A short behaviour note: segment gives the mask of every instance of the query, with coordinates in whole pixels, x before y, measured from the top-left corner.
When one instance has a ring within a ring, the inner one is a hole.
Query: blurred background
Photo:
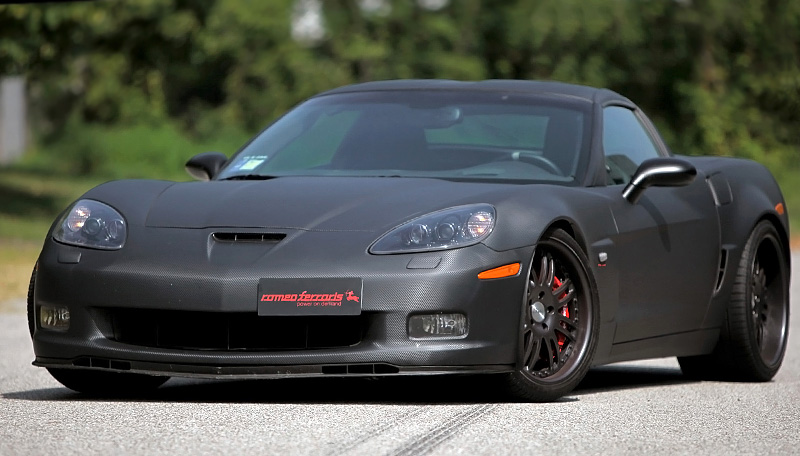
[[[0,5],[0,301],[24,296],[32,265],[52,220],[73,200],[90,187],[107,180],[127,177],[188,180],[182,165],[194,154],[210,150],[232,154],[251,136],[290,107],[317,92],[350,83],[393,78],[442,78],[473,80],[492,78],[547,79],[611,88],[637,102],[656,123],[674,153],[734,156],[757,160],[770,168],[783,188],[796,233],[800,217],[800,1],[794,0],[515,0],[128,0],[67,3]]]

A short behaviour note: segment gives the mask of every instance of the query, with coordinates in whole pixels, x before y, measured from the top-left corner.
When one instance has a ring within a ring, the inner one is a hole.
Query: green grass
[[[163,179],[181,181],[191,180],[184,170],[184,164],[191,157],[201,152],[218,151],[231,155],[249,138],[246,133],[234,130],[222,130],[215,138],[203,141],[190,138],[169,122],[158,125],[109,126],[80,124],[68,127],[67,132],[59,140],[38,144],[26,154],[22,161],[9,168],[0,168],[0,239],[16,239],[40,241],[57,215],[82,194],[96,185],[113,179],[132,178]]]
[[[0,169],[0,239],[40,242],[44,239],[50,225],[60,212],[87,190],[105,181],[107,179],[92,177],[68,177],[48,175],[34,171],[11,169]]]
[[[191,178],[184,172],[184,163],[195,154],[208,151],[218,151],[231,155],[249,138],[246,133],[233,130],[222,130],[212,139],[203,141],[187,137],[175,126],[168,123],[163,125],[144,125],[121,127],[78,125],[70,126],[61,140],[37,145],[27,153],[21,162],[7,168],[0,168],[0,311],[7,310],[7,300],[25,297],[31,271],[51,224],[61,212],[88,190],[108,180],[124,178],[149,178],[185,181]]]
[[[800,247],[800,169],[791,169],[776,173],[776,177],[783,193],[785,199],[790,222],[790,227],[793,247],[797,248]]]
[[[8,300],[25,298],[32,270],[40,250],[41,242],[0,240],[0,311],[6,311],[5,304]]]

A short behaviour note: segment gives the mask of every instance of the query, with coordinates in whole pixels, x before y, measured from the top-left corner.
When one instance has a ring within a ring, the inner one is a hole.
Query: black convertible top
[[[372,91],[415,90],[468,90],[522,92],[536,94],[560,95],[570,97],[583,99],[592,102],[602,102],[610,100],[616,100],[631,103],[627,98],[609,89],[603,89],[580,85],[553,81],[502,80],[466,81],[421,79],[407,79],[403,80],[390,80],[370,82],[350,85],[330,90],[316,95],[321,96],[339,93],[346,93]]]

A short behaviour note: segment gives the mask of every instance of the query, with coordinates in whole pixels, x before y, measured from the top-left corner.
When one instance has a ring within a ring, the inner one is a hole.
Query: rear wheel
[[[96,371],[79,369],[47,368],[51,375],[64,386],[75,391],[91,395],[108,396],[130,396],[148,392],[157,388],[167,381],[170,377],[153,376],[140,374]]]
[[[540,402],[555,400],[573,390],[584,377],[590,365],[596,344],[596,332],[598,316],[596,289],[593,278],[587,267],[588,260],[574,239],[562,230],[555,230],[538,243],[533,256],[523,301],[517,370],[509,375],[508,382],[512,393],[524,399]]]
[[[737,272],[719,341],[714,353],[710,355],[679,358],[680,365],[686,375],[696,378],[718,378],[736,381],[768,381],[776,374],[782,363],[786,347],[789,317],[789,269],[781,239],[774,226],[769,221],[761,221],[753,230],[744,248]]]

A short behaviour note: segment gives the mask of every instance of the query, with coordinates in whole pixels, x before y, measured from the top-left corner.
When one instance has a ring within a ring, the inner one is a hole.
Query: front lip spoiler
[[[221,365],[217,366],[164,363],[142,361],[120,360],[92,357],[82,357],[70,359],[46,358],[38,357],[32,364],[39,367],[79,369],[112,372],[125,372],[161,376],[213,379],[257,379],[311,377],[364,377],[414,375],[477,374],[513,372],[514,365],[431,366],[399,366],[383,363],[339,364],[293,365]]]

